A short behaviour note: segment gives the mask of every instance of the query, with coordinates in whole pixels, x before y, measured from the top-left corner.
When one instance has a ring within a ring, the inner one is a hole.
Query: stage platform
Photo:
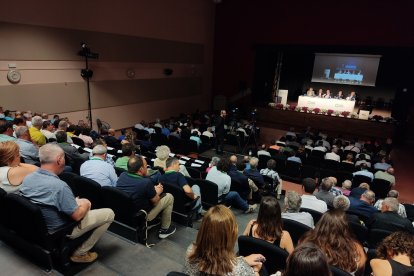
[[[356,137],[361,138],[386,138],[394,136],[395,129],[395,125],[391,123],[380,122],[348,118],[327,115],[307,113],[287,110],[279,110],[268,107],[263,108],[258,108],[258,125],[268,127],[287,130],[291,127],[293,127],[297,130],[302,130],[309,126],[315,129],[319,129],[325,133],[336,136],[340,135],[346,138],[352,138]]]

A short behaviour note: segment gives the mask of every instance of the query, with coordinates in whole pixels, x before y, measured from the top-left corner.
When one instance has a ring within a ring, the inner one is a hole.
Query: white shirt
[[[308,226],[312,228],[314,228],[314,221],[312,215],[307,212],[296,212],[294,213],[284,212],[281,214],[282,218],[293,220]]]
[[[328,210],[327,208],[327,204],[323,201],[316,198],[315,196],[311,195],[303,195],[301,196],[302,200],[301,208],[306,208],[314,210],[319,212],[324,213]]]
[[[211,132],[206,130],[207,131],[205,131],[201,134],[210,138],[212,138],[214,136]]]
[[[56,139],[56,135],[53,133],[45,129],[42,129],[40,130],[44,136],[48,139]]]
[[[213,166],[208,173],[206,177],[206,180],[208,180],[218,185],[218,197],[223,196],[221,195],[226,194],[230,191],[231,181],[231,177],[226,174],[226,173],[219,171],[218,171],[216,166]]]
[[[258,157],[260,155],[265,155],[271,157],[271,155],[268,151],[264,150],[259,150],[257,153]]]
[[[333,152],[329,152],[325,154],[325,159],[332,160],[340,162],[340,156],[337,154]]]

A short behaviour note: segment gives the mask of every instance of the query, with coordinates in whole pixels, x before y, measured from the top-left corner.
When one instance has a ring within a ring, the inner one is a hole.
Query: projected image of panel
[[[375,86],[376,78],[379,64],[380,56],[376,55],[359,55],[337,54],[328,54],[316,53],[312,78],[311,82],[318,82],[355,85],[370,86]]]

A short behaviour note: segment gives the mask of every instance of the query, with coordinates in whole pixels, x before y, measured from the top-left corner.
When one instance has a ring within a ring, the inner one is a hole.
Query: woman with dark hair
[[[288,258],[286,268],[283,273],[277,272],[274,276],[306,276],[317,275],[330,276],[332,275],[325,255],[318,247],[311,243],[305,243],[296,248]]]
[[[222,205],[218,205],[210,208],[204,216],[195,242],[187,249],[186,263],[184,267],[184,273],[192,276],[199,275],[221,275],[254,276],[258,275],[265,257],[260,254],[254,254],[244,257],[235,257],[234,248],[238,235],[238,227],[235,216],[230,209]]]
[[[294,249],[292,240],[289,232],[283,230],[282,227],[281,208],[276,198],[268,196],[262,198],[258,215],[257,220],[251,220],[242,234],[246,236],[250,236],[264,240],[274,244],[285,250],[289,253],[293,252]]]
[[[373,275],[378,276],[386,276],[390,275],[395,276],[414,275],[414,266],[412,265],[414,262],[414,235],[407,232],[395,232],[384,239],[377,248],[377,258],[371,260],[370,265],[373,271]]]
[[[346,271],[354,275],[362,275],[364,271],[364,267],[366,260],[365,252],[362,246],[352,235],[349,228],[346,215],[344,211],[335,209],[325,213],[316,225],[316,228],[306,233],[302,239],[302,242],[309,242],[314,244],[320,248],[326,255],[329,264]]]

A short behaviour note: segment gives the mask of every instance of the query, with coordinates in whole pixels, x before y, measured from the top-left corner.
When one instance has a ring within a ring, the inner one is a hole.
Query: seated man
[[[302,164],[302,160],[298,157],[296,152],[295,151],[291,151],[290,153],[289,151],[289,158],[288,156],[287,161],[292,161],[297,163]]]
[[[354,171],[353,176],[360,175],[368,177],[371,179],[371,182],[374,178],[374,176],[372,172],[368,171],[368,169],[367,164],[363,163],[361,163],[360,167],[360,171],[355,172]]]
[[[281,215],[282,215],[282,218],[293,220],[306,225],[312,228],[314,228],[314,221],[312,215],[307,212],[300,212],[301,204],[302,204],[302,200],[298,193],[294,191],[288,191],[284,199],[284,210]]]
[[[276,162],[274,159],[270,159],[267,163],[267,168],[263,169],[260,170],[260,174],[263,175],[271,177],[273,180],[273,184],[277,193],[277,198],[280,199],[282,191],[282,180],[279,176],[277,172],[275,170],[276,166]]]
[[[116,149],[120,149],[121,148],[121,144],[119,140],[116,138],[115,134],[116,134],[114,129],[110,128],[106,134],[104,135],[104,139],[106,143],[108,146]]]
[[[148,212],[147,221],[152,222],[161,212],[161,228],[159,231],[159,238],[163,239],[175,233],[176,229],[174,225],[171,224],[171,216],[174,202],[174,198],[170,193],[163,194],[163,188],[162,184],[155,185],[151,179],[147,177],[148,172],[146,160],[142,157],[132,156],[128,162],[128,172],[123,172],[120,176],[117,182],[116,188],[125,192],[133,199],[137,211],[143,209]]]
[[[374,165],[374,169],[376,170],[380,170],[385,171],[392,166],[388,163],[387,163],[388,161],[386,157],[382,157],[380,161],[380,162],[375,163]]]
[[[323,141],[321,140],[317,142],[315,147],[311,150],[314,151],[320,151],[325,153],[327,152],[327,148],[323,145]]]
[[[9,141],[15,141],[16,139],[17,138],[13,137],[13,122],[7,121],[3,119],[0,119],[0,142]]]
[[[400,203],[399,204],[398,210],[397,212],[401,217],[406,218],[407,218],[406,210],[404,205]],[[398,199],[399,193],[397,190],[390,190],[387,195],[387,197],[390,197]],[[382,209],[382,205],[383,199],[379,199],[374,205],[374,207],[381,211]]]
[[[114,219],[114,212],[107,208],[90,210],[91,204],[88,199],[79,198],[75,198],[69,186],[57,177],[63,170],[65,165],[65,159],[63,150],[57,144],[46,144],[40,148],[39,152],[41,168],[25,178],[20,189],[21,194],[35,203],[39,203],[56,207],[58,211],[67,215],[67,219],[48,208],[41,208],[43,214],[49,231],[51,232],[61,227],[72,220],[79,222],[67,238],[75,239],[89,231],[93,231],[92,235],[75,251],[71,257],[72,262],[86,263],[93,262],[99,254],[89,251],[105,232]]]
[[[191,134],[190,139],[191,140],[195,141],[197,143],[197,147],[199,148],[202,142],[198,134],[198,132],[193,130]]]
[[[38,164],[39,160],[39,156],[38,147],[33,143],[32,143],[29,131],[27,126],[22,126],[16,128],[15,132],[17,139],[15,142],[19,145],[20,151],[20,156],[23,157],[25,163],[32,164]]]
[[[330,192],[330,191],[334,184],[333,180],[331,177],[327,177],[322,179],[320,187],[318,192],[314,193],[317,199],[322,200],[329,206],[333,207],[333,201],[335,197],[333,193]]]
[[[32,125],[29,129],[29,131],[32,142],[39,146],[46,144],[46,137],[41,131],[43,125],[43,121],[42,117],[38,116],[34,116],[32,119]]]
[[[269,156],[270,158],[271,154],[267,151],[267,148],[265,144],[262,144],[261,147],[261,149],[257,151],[257,156],[264,155]]]
[[[237,162],[237,157],[235,167],[234,169],[229,171],[228,174],[230,177],[232,182],[239,184],[244,195],[242,195],[243,197],[249,199],[247,200],[252,200],[254,192],[255,194],[258,190],[257,186],[256,186],[252,180],[246,177],[243,173],[245,166],[246,165],[242,162]],[[233,163],[232,159],[229,161]],[[232,167],[234,166],[232,163]],[[232,157],[229,158],[233,158],[233,155]]]
[[[325,213],[328,209],[327,208],[327,204],[323,201],[316,198],[313,194],[316,188],[316,182],[314,179],[310,178],[304,178],[302,182],[302,188],[304,189],[304,193],[301,197],[302,201],[302,203],[301,207],[304,208],[311,209],[317,211],[321,213]]]
[[[385,172],[380,170],[375,173],[374,178],[377,179],[382,179],[390,182],[390,185],[393,186],[395,185],[394,169],[393,167],[389,167]]]
[[[370,190],[370,185],[367,183],[362,183],[357,187],[353,188],[349,194],[349,197],[353,197],[354,198],[359,199],[364,192],[368,190]]]
[[[255,183],[257,187],[262,188],[263,188],[265,184],[264,181],[263,177],[257,169],[258,165],[258,158],[254,157],[252,157],[249,162],[250,166],[250,169],[246,169],[244,172],[245,175],[249,178]]]
[[[340,156],[336,153],[338,153],[338,148],[335,146],[333,146],[331,152],[326,153],[325,155],[325,159],[329,160],[333,160],[339,162],[340,162]]]
[[[388,197],[383,200],[381,208],[381,213],[377,213],[373,215],[371,219],[368,223],[368,227],[371,229],[378,229],[390,231],[394,232],[397,231],[407,231],[414,235],[414,228],[412,224],[408,219],[401,217],[398,213],[399,203],[397,199],[393,197]]]
[[[236,207],[242,210],[246,213],[250,213],[254,211],[257,206],[256,204],[250,205],[240,196],[238,192],[230,191],[231,183],[231,177],[227,174],[229,169],[230,164],[228,159],[222,159],[218,161],[217,165],[212,167],[208,173],[206,179],[218,185],[218,200],[231,205],[236,205]]]
[[[63,131],[59,131],[55,133],[56,137],[56,140],[58,144],[63,150],[65,153],[68,163],[67,165],[71,166],[77,161],[81,162],[82,163],[87,160],[88,160],[90,154],[86,153],[82,153],[84,154],[79,153],[78,149],[77,149],[68,143],[67,142],[67,133]]]
[[[117,181],[118,177],[117,176],[114,167],[106,162],[105,162],[107,154],[107,150],[105,146],[101,145],[96,145],[92,151],[93,157],[89,160],[83,163],[80,168],[80,175],[93,180],[100,184],[102,186],[116,186]]]
[[[159,176],[157,181],[163,184],[169,184],[177,186],[183,189],[184,193],[192,200],[198,200],[193,209],[196,210],[199,215],[203,215],[204,211],[203,213],[201,202],[201,196],[200,187],[197,185],[190,186],[187,181],[183,174],[179,172],[180,170],[180,166],[179,159],[173,157],[169,157],[166,161],[166,165],[165,174]]]
[[[42,126],[42,127],[41,131],[44,136],[49,140],[50,139],[56,139],[56,137],[54,133],[54,126],[51,122],[46,120],[47,121],[43,121]]]
[[[118,158],[115,163],[115,167],[127,170],[127,165],[128,161],[131,157],[135,156],[135,146],[131,143],[123,143],[122,146],[122,154],[123,156]]]
[[[375,200],[375,194],[374,192],[370,190],[366,190],[361,196],[359,200],[353,197],[349,197],[350,201],[350,208],[347,210],[351,213],[363,218],[366,223],[369,218],[370,218],[376,213],[378,213],[378,211],[374,206],[373,208],[373,204]]]

